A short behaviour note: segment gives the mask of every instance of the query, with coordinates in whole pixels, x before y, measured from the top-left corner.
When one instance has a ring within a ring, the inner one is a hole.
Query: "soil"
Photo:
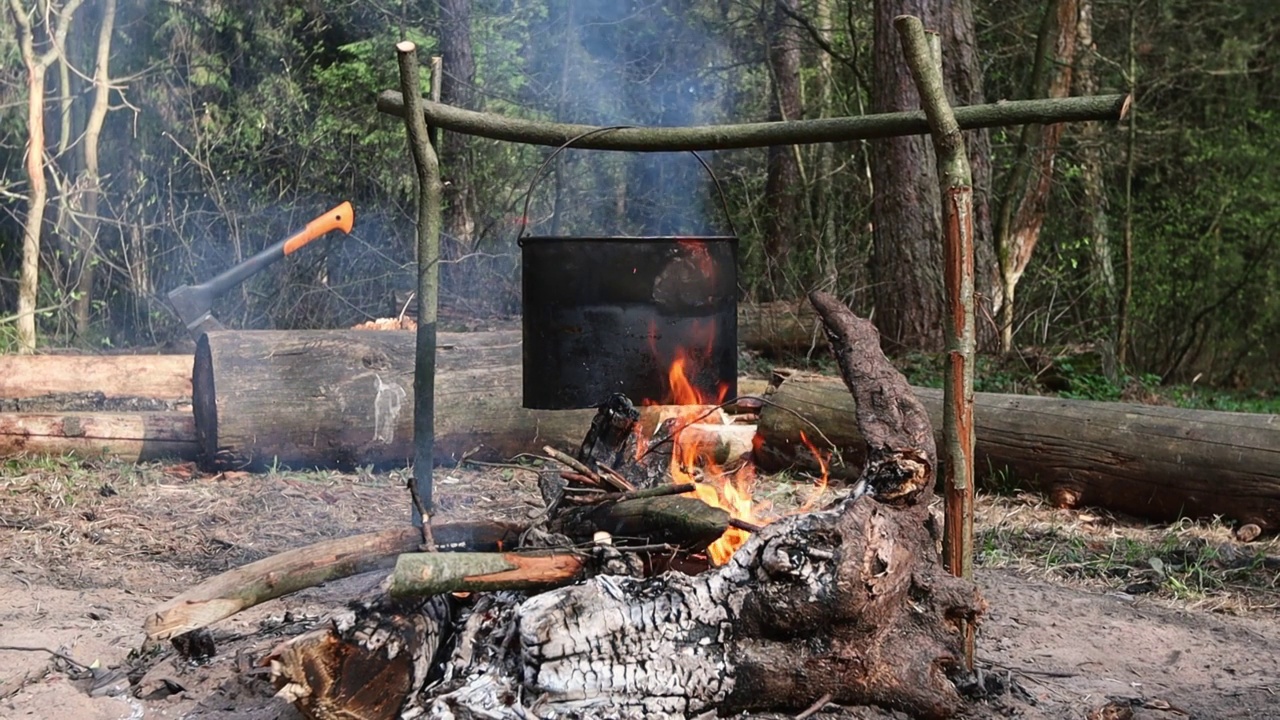
[[[4,467],[0,482],[0,718],[201,718],[294,719],[299,715],[274,692],[256,661],[283,639],[308,629],[315,621],[381,580],[361,575],[271,601],[215,625],[218,655],[202,665],[181,660],[168,645],[143,648],[142,620],[150,608],[208,576],[281,551],[327,538],[403,525],[410,518],[401,474],[203,474],[186,465],[128,466],[29,461]],[[1272,608],[1255,608],[1233,615],[1191,608],[1155,595],[1131,595],[1098,584],[1055,582],[1033,567],[980,567],[976,576],[990,607],[979,633],[980,684],[989,691],[965,710],[964,717],[1086,718],[1280,718],[1280,630]],[[488,518],[526,519],[534,511],[535,477],[521,469],[442,469],[437,477],[441,519]],[[113,669],[130,669],[141,678],[132,686],[119,680],[120,695],[92,697],[87,689]],[[891,718],[904,716],[874,709],[825,707],[812,717]],[[73,660],[80,668],[48,653],[53,650]]]

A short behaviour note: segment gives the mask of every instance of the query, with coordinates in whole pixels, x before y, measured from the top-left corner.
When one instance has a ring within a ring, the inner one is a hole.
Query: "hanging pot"
[[[637,402],[669,403],[691,399],[673,395],[668,381],[673,363],[679,361],[692,388],[708,403],[737,395],[737,238],[732,236],[604,237],[525,236],[519,240],[522,251],[523,334],[523,403],[526,408],[561,409],[596,407],[618,392]]]

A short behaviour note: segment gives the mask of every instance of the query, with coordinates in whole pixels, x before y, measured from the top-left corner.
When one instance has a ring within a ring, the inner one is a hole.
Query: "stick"
[[[944,414],[943,418],[945,511],[944,558],[948,570],[955,576],[973,579],[974,464],[974,397],[973,384],[975,333],[973,292],[975,271],[972,179],[964,140],[943,88],[940,53],[930,53],[921,19],[906,15],[895,18],[894,24],[902,40],[907,63],[917,87],[931,129],[940,178],[943,210],[944,272],[948,304],[948,321],[945,325],[947,359],[944,384]],[[962,623],[965,636],[965,659],[970,671],[974,667],[975,641],[973,624]]]
[[[524,120],[471,111],[442,104],[422,103],[429,123],[445,130],[505,141],[559,147],[586,135],[572,144],[574,148],[643,152],[732,149],[794,144],[809,144],[925,134],[930,130],[924,112],[915,111],[853,117],[711,126],[655,128],[627,128],[605,131],[602,127]],[[957,108],[956,118],[963,130],[1037,123],[1043,124],[1079,121],[1120,121],[1128,105],[1127,94],[1054,99],[1014,101]],[[406,111],[402,93],[384,90],[376,100],[379,112],[402,117]]]
[[[503,590],[521,590],[546,589],[570,583],[580,576],[586,561],[584,556],[567,553],[539,555],[508,553],[407,553],[399,556],[388,582],[388,594],[394,599],[429,596],[461,591],[476,592]]]
[[[403,41],[396,45],[402,100],[407,98],[410,112],[403,114],[417,177],[418,195],[417,219],[418,291],[418,325],[416,333],[416,357],[414,377],[414,460],[413,481],[415,494],[413,510],[415,523],[423,528],[422,533],[427,546],[432,545],[429,513],[433,511],[434,409],[440,235],[443,209],[442,188],[438,158],[430,142],[426,125],[420,110],[421,96],[416,47],[413,42]]]
[[[325,541],[266,558],[212,577],[152,610],[143,622],[148,639],[162,640],[209,625],[260,603],[328,581],[369,571],[393,568],[396,555],[421,549],[421,537],[418,528],[404,528]],[[496,550],[508,543],[514,545],[521,529],[515,526],[487,523],[447,523],[434,527],[439,549]]]

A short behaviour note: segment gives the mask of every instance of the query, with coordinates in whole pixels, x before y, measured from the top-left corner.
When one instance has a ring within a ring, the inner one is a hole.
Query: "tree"
[[[440,159],[444,182],[445,209],[442,259],[455,260],[473,247],[475,231],[474,208],[475,200],[468,137],[455,133],[445,133],[443,140]],[[471,33],[471,0],[440,0],[440,46],[443,68],[440,97],[444,103],[474,110],[476,66]]]
[[[766,275],[765,287],[770,294],[777,295],[785,292],[785,281],[782,272],[787,254],[798,246],[803,220],[804,197],[797,148],[793,146],[776,146],[768,148],[766,170],[764,234],[763,242],[766,261]],[[801,67],[800,30],[791,17],[799,11],[799,0],[777,0],[768,23],[768,60],[772,88],[769,120],[800,120],[802,111],[800,71]]]
[[[877,140],[872,147],[874,250],[873,265],[875,321],[886,344],[901,349],[942,350],[945,305],[941,269],[941,212],[937,190],[938,182],[929,137],[921,136]],[[872,105],[873,113],[919,109],[919,101],[892,24],[895,16],[907,13],[921,17],[925,27],[940,33],[944,73],[953,105],[967,105],[982,101],[982,74],[977,59],[973,12],[969,0],[876,0],[874,15]],[[975,231],[977,274],[976,293],[983,295],[977,317],[982,318],[990,307],[992,268],[988,203],[990,180],[990,145],[985,133],[967,133],[966,137],[975,188]],[[990,331],[979,321],[979,344],[987,347]]]
[[[1116,277],[1112,260],[1108,219],[1108,204],[1103,157],[1105,140],[1101,123],[1084,123],[1077,129],[1081,153],[1080,170],[1084,193],[1084,209],[1089,250],[1087,267],[1089,286],[1093,300],[1090,310],[1094,336],[1103,348],[1103,357],[1110,363],[1116,358],[1115,325],[1118,298]],[[1098,51],[1093,39],[1093,0],[1079,0],[1076,30],[1076,65],[1074,73],[1076,95],[1095,95],[1100,85],[1096,67]],[[1117,373],[1113,365],[1106,372],[1115,381]]]
[[[1015,289],[1029,263],[1044,224],[1052,185],[1054,162],[1064,125],[1028,125],[1023,127],[1012,165],[1006,176],[995,232],[1002,286],[1000,302],[1000,350],[1005,353],[1012,352],[1015,317]],[[1034,62],[1027,84],[1026,99],[1064,97],[1070,92],[1077,26],[1077,0],[1049,0],[1040,26]]]
[[[66,40],[74,15],[83,0],[70,0],[60,5],[52,0],[47,3],[33,3],[29,8],[20,0],[9,0],[8,9],[17,38],[27,75],[27,129],[28,137],[25,169],[28,182],[27,204],[28,210],[23,229],[22,260],[18,296],[17,328],[19,353],[34,353],[36,342],[35,314],[37,307],[40,246],[45,207],[48,195],[48,184],[45,175],[45,132],[44,111],[47,70],[57,58],[65,54]],[[42,45],[49,46],[42,52],[36,52],[37,34]]]

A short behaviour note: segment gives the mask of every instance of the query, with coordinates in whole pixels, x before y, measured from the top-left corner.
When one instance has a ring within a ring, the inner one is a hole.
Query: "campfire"
[[[665,394],[636,403],[618,393],[599,406],[575,455],[546,447],[551,462],[538,476],[545,511],[531,524],[436,523],[418,538],[406,531],[364,542],[356,553],[340,542],[266,560],[207,583],[157,609],[146,625],[152,639],[179,638],[261,599],[315,582],[320,564],[348,573],[385,566],[382,558],[394,558],[394,569],[377,591],[263,658],[281,694],[310,718],[481,717],[683,717],[760,710],[798,710],[820,701],[888,706],[922,718],[948,718],[961,703],[953,678],[963,673],[963,625],[977,622],[984,605],[973,583],[951,576],[940,566],[938,524],[929,509],[936,462],[929,418],[901,375],[884,359],[874,327],[820,292],[812,298],[826,326],[841,372],[858,406],[858,429],[867,444],[866,461],[854,491],[828,492],[825,459],[807,436],[802,440],[824,471],[789,513],[753,499],[754,469],[747,459],[752,427],[741,420],[762,406],[695,389],[698,346],[685,346],[668,360]]]

